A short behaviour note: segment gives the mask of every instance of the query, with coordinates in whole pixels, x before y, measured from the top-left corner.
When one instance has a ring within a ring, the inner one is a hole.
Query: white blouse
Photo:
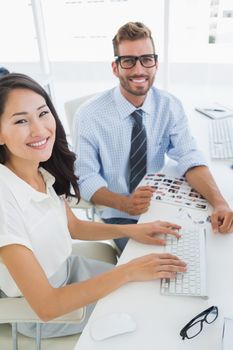
[[[43,177],[46,184],[46,193],[42,193],[37,191],[2,164],[0,164],[0,247],[12,244],[20,244],[25,246],[31,250],[39,262],[48,278],[54,275],[65,261],[71,255],[72,242],[68,227],[64,199],[58,196],[52,186],[55,180],[53,176],[44,169],[40,168]],[[8,296],[22,296],[20,291],[0,258],[0,289]]]

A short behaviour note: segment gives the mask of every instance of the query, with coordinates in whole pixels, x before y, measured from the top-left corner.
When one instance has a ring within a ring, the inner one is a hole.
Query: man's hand
[[[213,212],[211,216],[211,222],[212,228],[215,233],[233,233],[233,211],[226,205],[220,205],[222,206],[215,207]]]
[[[129,197],[127,197],[122,210],[131,215],[139,215],[146,212],[148,210],[153,193],[155,191],[152,187],[148,186],[141,186],[136,189]]]
[[[165,240],[161,237],[157,235],[165,234],[169,234],[174,236],[178,239],[180,235],[178,231],[182,227],[178,225],[170,222],[160,221],[158,220],[153,222],[142,224],[135,224],[125,225],[129,237],[137,241],[145,244],[156,245],[165,245]]]

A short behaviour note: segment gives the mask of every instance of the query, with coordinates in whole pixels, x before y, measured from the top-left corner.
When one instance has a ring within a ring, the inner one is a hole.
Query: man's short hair
[[[118,48],[120,43],[125,40],[134,41],[139,39],[148,38],[151,40],[154,52],[155,52],[155,48],[154,43],[152,36],[151,31],[147,26],[140,22],[129,22],[127,23],[121,27],[119,29],[117,33],[114,37],[112,41],[113,44],[114,56],[119,56],[119,53]]]

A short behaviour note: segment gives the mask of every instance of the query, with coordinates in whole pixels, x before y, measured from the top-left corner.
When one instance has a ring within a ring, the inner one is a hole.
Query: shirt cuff
[[[108,188],[107,182],[101,177],[99,176],[94,176],[87,179],[86,179],[82,182],[79,185],[81,197],[82,198],[88,201],[90,201],[95,192],[101,188],[104,187]]]
[[[186,158],[183,159],[178,162],[177,168],[178,176],[184,176],[185,173],[190,169],[197,166],[208,166],[208,164],[206,160],[204,158],[202,153],[197,151],[195,153],[195,157],[193,157],[193,153],[190,157],[190,155]]]

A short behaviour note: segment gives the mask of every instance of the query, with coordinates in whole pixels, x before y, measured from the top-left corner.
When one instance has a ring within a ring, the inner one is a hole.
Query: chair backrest
[[[80,106],[86,101],[92,98],[95,94],[96,93],[92,94],[91,94],[76,98],[69,101],[65,102],[64,107],[70,132],[71,143],[73,144],[73,125],[75,113],[79,106]],[[86,211],[86,215],[89,220],[95,221],[95,215],[102,210],[103,210],[104,206],[99,205],[95,205],[90,202],[84,201],[82,198],[78,205],[75,204],[75,199],[73,202],[71,197],[69,205],[72,208],[84,209]],[[118,255],[120,255],[120,253],[118,250]],[[100,218],[99,219],[101,222]]]
[[[69,101],[65,102],[64,106],[68,124],[70,132],[71,140],[72,142],[73,140],[73,121],[75,113],[78,107],[84,103],[86,101],[95,95],[96,94],[92,94],[88,95],[76,98]]]
[[[42,322],[31,308],[24,298],[11,297],[7,298],[0,298],[0,348],[3,349],[19,349],[18,348],[27,350],[36,349],[36,350],[41,349],[40,326]],[[53,323],[72,323],[76,324],[82,322],[85,316],[85,308],[81,308],[48,322]],[[36,339],[23,336],[17,332],[17,324],[22,322],[36,323]],[[79,335],[74,338],[73,336],[67,336],[63,345],[63,349],[74,349],[74,344],[78,341]],[[61,338],[51,338],[49,341],[49,349],[60,349],[59,345],[61,341]],[[43,341],[44,348],[47,349],[47,340]],[[11,333],[8,325],[8,322],[12,327]]]
[[[64,107],[68,124],[70,132],[70,140],[72,145],[73,143],[73,125],[75,113],[79,106],[92,97],[95,94],[89,94],[91,95],[87,95],[70,100],[66,102],[65,101]],[[90,219],[91,221],[95,221],[95,207],[91,202],[87,202],[82,199],[80,200],[79,204],[76,204],[76,199],[72,199],[70,196],[69,201],[69,205],[71,208],[84,209],[86,213],[87,219]]]
[[[0,298],[0,308],[1,312],[0,319],[0,324],[5,323],[24,322],[29,323],[33,322],[38,323],[43,323],[32,309],[28,303],[25,298],[12,297],[6,298]],[[85,308],[83,307],[69,313],[65,315],[52,320],[47,323],[79,323],[84,320],[85,312]]]

